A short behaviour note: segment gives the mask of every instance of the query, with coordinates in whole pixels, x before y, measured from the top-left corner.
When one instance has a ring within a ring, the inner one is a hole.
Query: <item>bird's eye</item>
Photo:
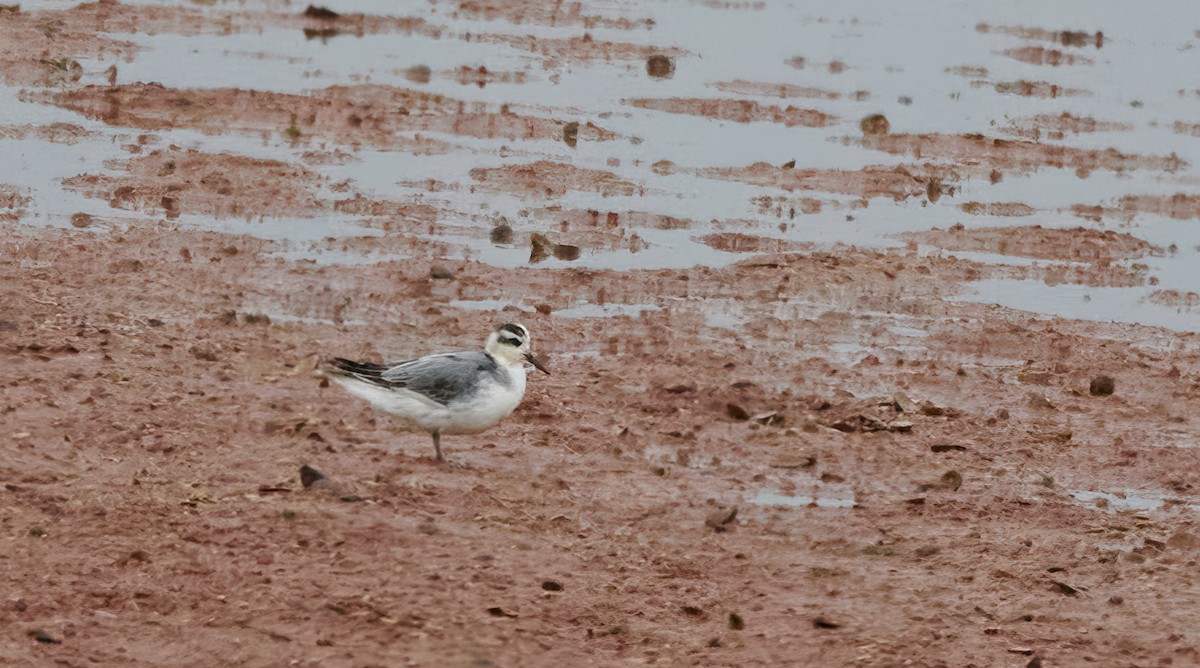
[[[520,339],[509,337],[500,337],[499,341],[506,344],[511,345],[515,347],[519,347],[522,343]]]

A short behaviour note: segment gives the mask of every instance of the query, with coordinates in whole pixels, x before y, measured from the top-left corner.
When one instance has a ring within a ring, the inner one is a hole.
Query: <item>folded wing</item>
[[[329,362],[336,371],[356,378],[365,382],[393,389],[406,389],[442,405],[471,396],[477,389],[481,380],[490,375],[495,376],[498,370],[498,364],[487,353],[470,351],[429,356],[389,366],[334,358]]]

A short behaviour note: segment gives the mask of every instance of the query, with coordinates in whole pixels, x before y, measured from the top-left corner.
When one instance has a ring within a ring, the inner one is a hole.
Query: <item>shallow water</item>
[[[1152,511],[1161,509],[1167,506],[1167,499],[1171,497],[1166,492],[1151,490],[1132,490],[1094,491],[1081,490],[1068,492],[1080,504],[1090,507],[1103,508],[1109,512],[1140,511]],[[1200,505],[1193,503],[1176,503],[1181,508],[1188,511],[1200,510]]]
[[[712,249],[696,240],[715,230],[739,230],[794,242],[883,247],[899,245],[892,235],[935,227],[1039,224],[1048,227],[1116,227],[1163,247],[1176,244],[1177,253],[1142,259],[1158,286],[1102,289],[1021,281],[986,281],[968,285],[962,297],[1048,315],[1149,324],[1200,332],[1200,316],[1146,301],[1152,289],[1195,290],[1200,281],[1200,225],[1147,214],[1098,224],[1073,216],[1068,207],[1078,204],[1114,206],[1121,195],[1190,192],[1200,171],[1200,138],[1172,131],[1173,122],[1191,120],[1200,106],[1192,73],[1200,44],[1183,3],[1136,15],[1123,3],[973,3],[927,0],[896,9],[892,2],[765,4],[760,8],[718,9],[682,0],[655,3],[589,2],[587,14],[654,19],[653,29],[588,28],[593,39],[682,48],[672,79],[652,79],[639,59],[578,62],[550,58],[513,46],[462,39],[468,34],[492,33],[570,38],[586,32],[581,25],[546,26],[457,18],[439,3],[338,0],[333,9],[419,17],[445,29],[442,37],[395,34],[306,39],[301,30],[278,28],[214,35],[120,35],[142,47],[133,61],[87,60],[83,82],[97,82],[108,64],[118,64],[118,83],[153,81],[180,88],[239,87],[290,93],[364,82],[416,88],[550,118],[595,123],[619,135],[609,142],[507,141],[424,133],[463,148],[446,155],[417,156],[395,151],[357,150],[346,164],[314,166],[316,171],[372,197],[435,203],[470,227],[505,215],[520,234],[545,225],[521,215],[529,208],[544,206],[667,214],[696,222],[684,230],[631,229],[646,242],[644,249],[586,248],[577,261],[548,260],[537,265],[548,272],[574,266],[619,270],[729,264],[744,256]],[[1174,174],[1145,170],[1086,174],[1047,168],[1002,180],[965,179],[958,194],[935,203],[874,198],[847,221],[847,210],[837,206],[782,222],[754,205],[754,197],[807,196],[845,205],[857,199],[836,193],[792,192],[695,176],[686,169],[797,161],[797,168],[850,168],[908,163],[912,158],[864,149],[857,143],[859,118],[878,111],[889,117],[893,132],[978,132],[999,138],[1013,119],[1064,112],[1131,124],[1132,130],[1069,134],[1054,144],[1159,155],[1174,153],[1191,164]],[[64,226],[76,211],[101,216],[130,215],[60,188],[61,179],[83,173],[105,173],[107,161],[128,157],[121,146],[137,133],[46,106],[20,102],[15,88],[0,88],[3,124],[71,122],[97,134],[69,147],[37,139],[0,139],[5,161],[0,182],[17,185],[34,198],[24,223]],[[615,197],[572,191],[554,200],[463,189],[429,194],[414,184],[430,179],[469,186],[471,168],[528,163],[542,158],[611,172],[644,188],[645,194]],[[180,224],[292,242],[283,257],[333,263],[375,262],[396,257],[332,250],[318,239],[377,235],[347,215],[315,219],[235,220],[183,215]],[[635,108],[630,99],[667,97],[740,98],[767,104],[817,109],[837,117],[826,128],[791,127],[769,122],[737,123]],[[312,146],[259,135],[212,136],[190,131],[161,131],[162,144],[295,161]],[[449,259],[471,258],[502,267],[525,266],[527,248],[492,245],[484,235],[460,231],[436,236],[452,246]],[[986,67],[984,82],[1044,81],[1091,94],[1047,99],[1004,94],[946,69],[959,66]],[[979,24],[1104,32],[1104,44],[1070,47],[975,28]],[[840,99],[785,99],[723,92],[713,84],[738,80],[820,88],[840,94]],[[1095,64],[1054,66],[1020,63],[1000,51],[1037,45],[1093,59]],[[964,215],[957,206],[964,201],[1021,201],[1039,210],[1021,219]],[[461,84],[437,72],[481,64],[493,72],[525,72],[525,83]],[[297,11],[281,3],[241,1],[182,6],[213,13],[260,7]],[[1028,258],[955,252],[958,257],[1000,264],[1029,264]],[[426,64],[436,75],[424,86],[404,80],[404,70]],[[660,176],[650,166],[667,159],[686,171]],[[609,305],[603,312],[581,311],[579,316],[614,316]],[[787,63],[797,56],[806,59],[803,70]]]
[[[853,508],[856,501],[852,498],[796,496],[786,495],[771,491],[763,490],[746,497],[746,501],[754,505],[770,507],[784,507],[793,508],[814,506],[820,508]]]

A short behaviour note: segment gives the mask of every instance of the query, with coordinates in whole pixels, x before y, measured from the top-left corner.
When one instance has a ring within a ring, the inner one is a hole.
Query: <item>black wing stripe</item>
[[[354,376],[364,381],[385,387],[403,387],[404,384],[382,378],[382,373],[388,369],[387,365],[364,362],[358,362],[342,358],[332,358],[329,363],[338,370],[346,374]]]

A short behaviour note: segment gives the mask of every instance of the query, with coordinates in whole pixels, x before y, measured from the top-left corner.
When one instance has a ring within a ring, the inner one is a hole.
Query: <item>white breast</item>
[[[510,380],[509,386],[496,383],[489,378],[484,388],[469,399],[451,403],[445,407],[446,418],[440,429],[447,434],[469,434],[481,431],[495,425],[512,413],[522,400],[526,386],[526,374],[524,366],[506,367]]]

